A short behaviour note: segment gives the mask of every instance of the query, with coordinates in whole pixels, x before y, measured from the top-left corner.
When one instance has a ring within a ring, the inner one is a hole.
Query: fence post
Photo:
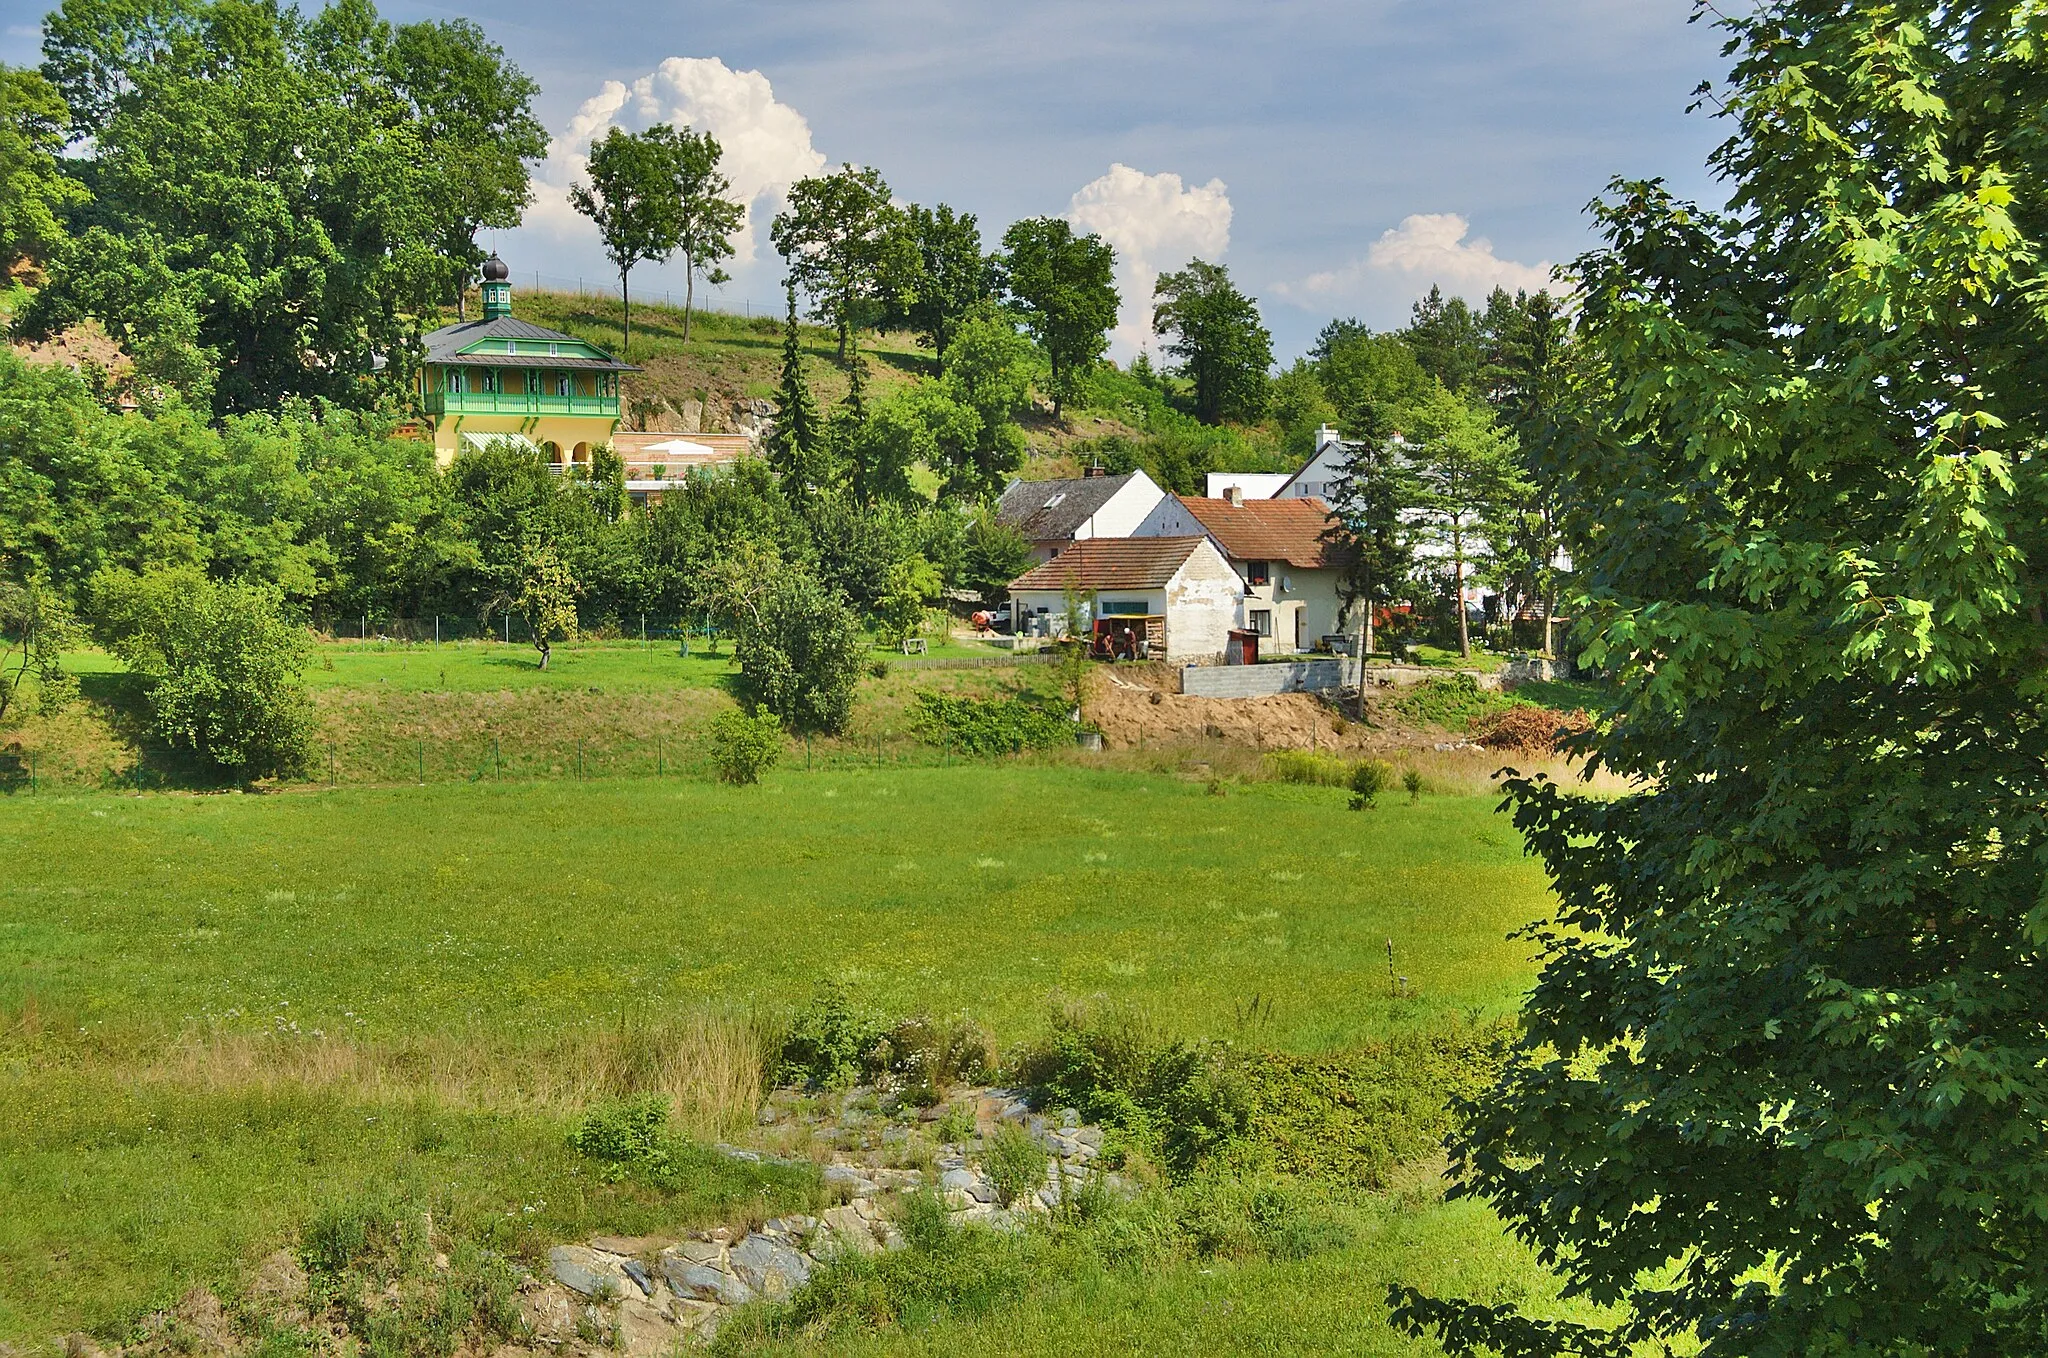
[[[812,758],[812,746],[811,733],[807,730],[804,735],[804,740],[806,756],[806,764],[807,772],[813,768]]]
[[[646,615],[643,611],[640,617],[640,630],[643,649],[647,649],[648,645],[648,640],[646,624]]]
[[[418,779],[419,785],[424,786],[426,781],[424,770],[424,742],[418,742]]]
[[[29,779],[31,796],[36,794],[38,785],[35,752],[29,751]]]
[[[665,775],[665,740],[663,736],[657,735],[657,776]]]
[[[502,782],[502,761],[498,738],[493,736],[493,762],[496,780]]]
[[[504,637],[505,644],[509,645],[509,612],[503,617]]]
[[[337,777],[335,753],[331,746],[328,752],[329,753],[330,775],[330,787],[336,786],[338,781]]]
[[[577,778],[580,782],[584,776],[584,741],[579,738],[577,750]]]
[[[367,613],[362,615],[359,627],[359,641],[366,641],[367,637]]]
[[[441,643],[441,625],[440,614],[435,615],[435,645],[438,647]]]

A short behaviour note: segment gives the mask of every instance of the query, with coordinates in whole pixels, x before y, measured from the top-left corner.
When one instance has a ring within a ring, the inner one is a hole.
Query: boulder
[[[729,1257],[734,1273],[753,1290],[770,1300],[782,1300],[809,1280],[812,1262],[802,1254],[764,1234],[756,1233],[731,1249]]]
[[[563,1285],[584,1296],[594,1298],[608,1292],[613,1297],[623,1296],[631,1286],[615,1259],[583,1246],[558,1246],[549,1251],[550,1272]]]
[[[692,1301],[711,1302],[727,1305],[739,1305],[754,1299],[756,1290],[735,1273],[711,1263],[693,1263],[672,1255],[663,1255],[663,1272],[672,1290],[681,1298]]]

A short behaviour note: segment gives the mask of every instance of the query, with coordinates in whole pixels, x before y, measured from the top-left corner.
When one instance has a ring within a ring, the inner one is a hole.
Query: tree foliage
[[[805,373],[793,283],[787,286],[787,312],[774,427],[766,438],[766,455],[788,494],[800,500],[813,490],[830,485],[835,479],[821,461],[824,434],[822,419]]]
[[[1165,339],[1164,350],[1180,360],[1180,374],[1192,383],[1196,417],[1212,425],[1227,419],[1250,421],[1264,416],[1268,397],[1269,371],[1273,361],[1271,337],[1253,300],[1237,289],[1225,267],[1194,259],[1182,270],[1161,274],[1154,289],[1153,329]]]
[[[856,620],[846,603],[798,568],[779,571],[765,590],[757,619],[742,626],[736,653],[741,693],[749,703],[774,713],[788,728],[800,732],[836,733],[846,728],[866,646]]]
[[[66,172],[57,159],[70,135],[70,116],[56,90],[37,72],[0,66],[0,280],[9,277],[21,261],[47,259],[68,237],[62,220],[66,211],[90,198],[83,184]]]
[[[1723,13],[1736,65],[1722,98],[1732,131],[1712,161],[1734,190],[1729,216],[1676,200],[1658,183],[1617,183],[1596,209],[1606,246],[1578,262],[1582,337],[1605,366],[1588,430],[1555,448],[1586,611],[1586,656],[1619,684],[1621,714],[1597,736],[1598,759],[1634,786],[1616,800],[1575,797],[1539,778],[1512,784],[1516,819],[1561,897],[1515,1058],[1453,1146],[1456,1177],[1561,1271],[1571,1293],[1627,1307],[1607,1330],[1537,1321],[1512,1308],[1399,1294],[1408,1324],[1437,1328],[1455,1351],[1634,1353],[1663,1335],[1717,1354],[1962,1355],[2038,1352],[2048,1345],[2042,1131],[2048,1110],[2044,907],[2048,742],[2044,719],[2044,402],[2039,140],[2027,130],[2041,99],[2042,25],[2029,6],[1775,2]]]
[[[605,253],[619,273],[623,308],[623,350],[630,352],[630,271],[638,264],[660,262],[670,257],[681,244],[683,224],[678,185],[688,131],[680,134],[669,124],[657,124],[643,133],[629,133],[615,126],[591,146],[587,169],[590,183],[570,186],[570,204],[596,225]]]
[[[735,253],[731,238],[745,225],[746,209],[730,198],[731,182],[721,170],[722,148],[708,133],[694,133],[686,127],[676,135],[674,189],[676,201],[678,247],[684,258],[686,289],[683,341],[689,341],[696,279],[700,276],[715,286],[730,281],[721,264]]]
[[[154,733],[174,748],[191,751],[221,771],[245,779],[300,771],[308,755],[313,719],[303,677],[312,650],[310,633],[280,616],[281,595],[272,587],[254,583],[213,581],[191,566],[153,568],[138,574],[115,570],[94,578],[93,627],[96,638],[145,680]]]
[[[856,331],[902,305],[905,299],[894,289],[917,272],[903,256],[910,243],[900,228],[901,212],[891,204],[889,188],[877,170],[844,164],[838,171],[797,181],[789,191],[787,208],[771,224],[771,240],[789,267],[790,280],[810,298],[813,316],[835,327],[840,362],[853,359]]]
[[[929,209],[913,203],[904,213],[900,227],[910,248],[896,251],[897,259],[911,272],[890,290],[900,309],[899,318],[932,347],[942,373],[946,370],[955,335],[970,313],[993,296],[993,268],[984,254],[977,219],[972,213],[957,213],[945,203]]]
[[[1057,415],[1076,398],[1084,372],[1099,360],[1107,348],[1107,332],[1115,322],[1119,299],[1114,283],[1115,250],[1093,233],[1076,237],[1064,218],[1042,217],[1015,222],[1004,235],[1001,263],[1006,289],[1024,324],[1050,360],[1049,392]]]

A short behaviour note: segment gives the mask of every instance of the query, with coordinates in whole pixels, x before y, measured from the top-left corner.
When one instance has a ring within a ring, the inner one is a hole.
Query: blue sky
[[[1721,73],[1717,38],[1682,0],[1120,0],[1020,0],[1007,4],[899,0],[754,0],[750,3],[565,5],[527,0],[448,5],[390,2],[390,18],[474,17],[543,88],[538,112],[557,139],[525,226],[491,240],[519,274],[597,280],[608,272],[592,233],[563,204],[589,137],[613,122],[633,129],[664,118],[708,127],[726,144],[736,187],[750,195],[755,242],[724,298],[767,305],[780,295],[780,268],[765,231],[788,179],[843,159],[878,167],[900,198],[974,211],[991,239],[1018,216],[1065,213],[1119,245],[1127,305],[1116,348],[1126,354],[1145,342],[1142,300],[1152,277],[1196,254],[1227,263],[1242,287],[1259,298],[1283,360],[1301,352],[1327,318],[1352,314],[1376,326],[1395,326],[1432,282],[1477,299],[1497,281],[1525,285],[1590,244],[1584,207],[1611,175],[1664,176],[1679,192],[1714,197],[1701,160],[1720,133],[1710,117],[1684,112],[1692,87]],[[36,7],[9,0],[1,59],[34,60]],[[680,270],[641,266],[635,291],[680,288]]]

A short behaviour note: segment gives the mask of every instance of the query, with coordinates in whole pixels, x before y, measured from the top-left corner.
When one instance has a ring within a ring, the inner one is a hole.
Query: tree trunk
[[[1357,677],[1358,691],[1356,715],[1361,724],[1367,720],[1366,691],[1366,664],[1372,647],[1372,592],[1369,585],[1361,602],[1363,610],[1358,629],[1357,657],[1358,663]]]
[[[543,638],[535,642],[540,655],[539,668],[544,671],[549,670],[550,652],[550,644]]]
[[[1463,594],[1463,575],[1465,562],[1462,551],[1462,528],[1458,521],[1454,519],[1452,533],[1455,579],[1455,607],[1457,612],[1460,653],[1462,658],[1469,659],[1471,654],[1468,619]]]
[[[628,287],[628,270],[621,269],[621,280],[623,321],[621,358],[628,357],[630,353],[630,299]]]
[[[686,298],[683,340],[686,345],[690,338],[694,285],[694,261],[689,253],[685,251],[686,277]]]

